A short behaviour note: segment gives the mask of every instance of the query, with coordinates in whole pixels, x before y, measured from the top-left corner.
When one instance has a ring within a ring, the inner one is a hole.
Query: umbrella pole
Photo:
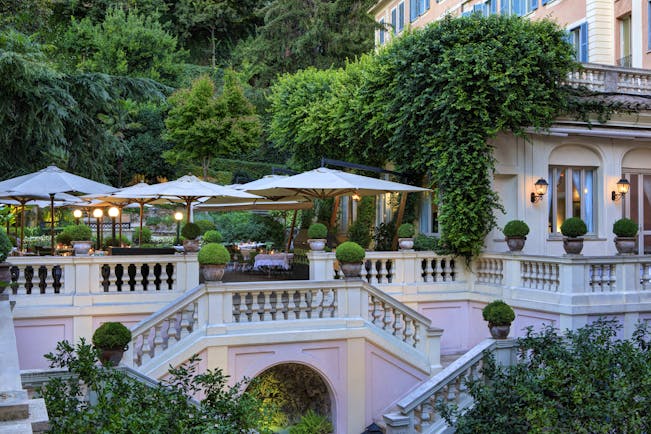
[[[287,245],[286,252],[289,253],[293,237],[293,233],[295,226],[297,215],[298,210],[294,210],[290,230],[289,232]]]
[[[393,238],[392,243],[392,250],[396,250],[398,245],[398,239],[397,228],[399,228],[402,223],[403,218],[406,205],[407,195],[409,193],[403,192],[401,195],[401,201],[400,201],[398,213],[396,221],[396,231]]]
[[[54,255],[54,194],[50,192],[50,197],[51,217],[51,255]]]
[[[335,234],[338,232],[335,229],[334,231],[338,212],[340,203],[340,196],[336,196],[334,199],[333,207],[330,222],[330,228],[333,229]]]
[[[143,222],[144,206],[144,202],[142,201],[138,204],[140,204],[140,229],[138,241],[139,241],[138,246],[141,247],[141,243],[143,235]]]
[[[119,245],[121,248],[122,244],[122,211],[123,207],[121,205],[119,208]],[[115,240],[112,241],[115,243]]]
[[[21,218],[20,239],[20,251],[24,253],[24,236],[25,216],[25,202],[21,200]]]
[[[186,201],[186,222],[188,223],[190,222],[191,204],[192,200],[191,199]]]

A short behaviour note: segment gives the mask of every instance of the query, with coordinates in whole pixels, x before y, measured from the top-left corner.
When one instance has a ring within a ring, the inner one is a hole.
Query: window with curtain
[[[595,182],[596,168],[589,168],[562,166],[550,167],[549,178],[550,187],[548,191],[549,199],[549,232],[553,234],[560,233],[560,227],[564,220],[571,217],[579,217],[586,222],[589,234],[596,233],[595,223],[596,219],[595,213],[596,207],[596,187]]]
[[[438,206],[432,199],[432,193],[423,193],[422,196],[420,210],[419,227],[419,232],[426,234],[439,234],[438,213]]]

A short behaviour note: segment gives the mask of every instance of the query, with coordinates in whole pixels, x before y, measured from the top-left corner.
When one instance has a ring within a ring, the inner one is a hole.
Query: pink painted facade
[[[45,369],[49,367],[49,362],[42,356],[55,350],[57,342],[64,340],[73,341],[73,319],[69,317],[67,318],[49,318],[24,320],[18,319],[14,319],[14,327],[16,335],[16,340],[18,352],[19,364],[21,370],[32,369]]]

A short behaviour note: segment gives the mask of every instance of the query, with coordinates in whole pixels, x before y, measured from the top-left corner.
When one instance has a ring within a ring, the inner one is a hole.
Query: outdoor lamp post
[[[101,220],[103,216],[103,211],[101,208],[97,208],[93,210],[93,215],[97,220],[97,243],[96,248],[97,250],[101,250],[101,234],[100,232]]]
[[[78,209],[75,209],[73,212],[73,216],[75,219],[76,224],[78,225],[80,224],[80,220],[82,216],[82,211]]]
[[[111,243],[114,247],[118,245],[117,243],[115,230],[116,218],[119,214],[119,209],[116,207],[110,207],[108,211],[108,215],[111,217],[112,225],[112,241]]]
[[[174,217],[176,221],[176,240],[175,245],[180,245],[180,224],[183,218],[183,213],[179,211],[178,211],[174,213]]]

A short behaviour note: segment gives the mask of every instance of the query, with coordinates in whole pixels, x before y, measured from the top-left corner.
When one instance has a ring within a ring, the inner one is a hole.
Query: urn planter
[[[619,255],[632,255],[636,253],[637,247],[637,237],[615,237],[614,241],[616,249]]]
[[[308,239],[308,243],[310,247],[311,250],[316,251],[323,251],[325,248],[326,243],[327,239]]]
[[[72,244],[75,256],[88,256],[90,248],[91,248],[91,241],[89,240],[75,240],[71,241],[71,245]]]
[[[583,244],[584,238],[577,238],[565,237],[563,240],[563,246],[566,254],[571,255],[580,255],[583,248]]]
[[[521,236],[507,236],[509,237],[505,237],[506,242],[510,252],[520,252],[522,251],[525,244],[526,238],[527,237]]]
[[[510,333],[510,325],[497,325],[489,324],[488,327],[492,338],[495,339],[505,339],[507,338],[509,333]]]
[[[205,281],[221,281],[224,275],[225,271],[225,264],[204,264],[200,266],[202,267],[202,271]]]
[[[398,238],[398,243],[400,250],[413,250],[414,245],[414,241],[413,238]]]
[[[361,272],[363,264],[362,262],[340,262],[340,267],[343,274],[345,280],[361,280]]]

